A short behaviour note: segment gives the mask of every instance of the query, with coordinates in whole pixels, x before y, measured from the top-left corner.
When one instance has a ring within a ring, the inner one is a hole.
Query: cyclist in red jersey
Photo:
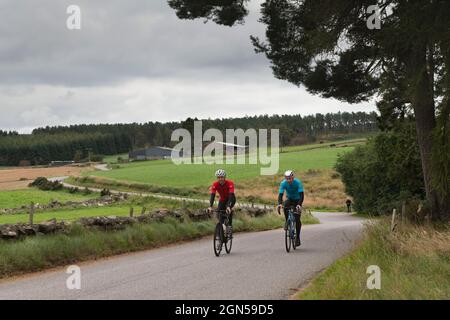
[[[210,203],[210,207],[207,209],[211,212],[214,204],[216,193],[219,193],[218,211],[226,211],[230,215],[229,218],[230,226],[232,226],[232,209],[236,202],[235,192],[234,185],[233,181],[226,179],[226,172],[222,169],[218,169],[215,174],[218,180],[214,182],[211,187]],[[223,223],[223,215],[219,215],[220,222]]]

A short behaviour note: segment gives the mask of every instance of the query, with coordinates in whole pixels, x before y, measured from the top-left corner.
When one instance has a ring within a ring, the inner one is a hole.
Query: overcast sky
[[[264,25],[258,22],[260,1],[251,1],[251,13],[244,25],[231,28],[203,22],[179,20],[165,0],[38,0],[0,0],[0,129],[27,132],[38,126],[89,123],[119,123],[157,121],[178,121],[189,117],[210,118],[263,114],[310,114],[343,111],[375,111],[373,103],[350,105],[334,100],[310,95],[304,89],[274,78],[267,59],[254,53],[249,36],[254,35],[264,38]],[[67,7],[74,3],[81,8],[82,30],[71,30],[66,29]]]

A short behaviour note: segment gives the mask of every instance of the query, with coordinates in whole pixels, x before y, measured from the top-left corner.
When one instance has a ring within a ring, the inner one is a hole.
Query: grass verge
[[[305,207],[317,211],[346,211],[345,202],[348,197],[345,193],[345,189],[339,175],[334,170],[328,169],[322,169],[320,170],[313,170],[301,171],[297,173],[297,177],[303,182],[305,190]],[[70,184],[93,188],[108,188],[112,190],[138,192],[170,195],[190,197],[201,199],[207,199],[209,191],[206,184],[204,188],[195,187],[189,188],[184,188],[160,186],[155,186],[143,183],[134,183],[90,176],[75,178],[71,177],[66,181]],[[274,205],[278,194],[279,185],[283,177],[278,175],[272,176],[257,176],[243,182],[236,182],[236,189],[238,201],[248,203],[253,202],[261,204]]]
[[[393,234],[389,230],[389,222],[384,219],[369,224],[366,228],[365,237],[356,250],[347,256],[339,260],[313,280],[310,285],[296,295],[297,299],[379,299],[383,300],[394,299],[450,299],[450,226],[415,226],[406,224],[402,225]],[[374,264],[381,268],[381,290],[367,290],[367,280],[370,275],[366,273],[367,267]]]
[[[69,233],[56,235],[31,237],[18,241],[0,241],[0,278],[31,272],[38,271],[48,268],[130,252],[153,248],[176,242],[195,239],[212,234],[216,221],[212,219],[201,222],[182,222],[172,219],[167,219],[162,223],[136,224],[119,231],[108,232],[96,230],[89,230],[77,225],[73,225]],[[237,214],[233,222],[235,232],[252,231],[260,231],[281,228],[284,219],[274,213],[262,217],[254,218]],[[318,222],[314,217],[305,216],[303,221],[305,224]]]

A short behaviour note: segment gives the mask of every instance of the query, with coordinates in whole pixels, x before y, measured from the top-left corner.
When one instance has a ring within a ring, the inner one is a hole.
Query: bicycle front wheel
[[[223,231],[222,226],[219,222],[216,226],[213,243],[214,251],[215,255],[218,257],[220,254],[222,249],[223,243],[222,238],[223,240]]]
[[[285,231],[285,243],[286,251],[289,252],[290,252],[291,246],[291,228],[290,224],[289,222]]]
[[[225,249],[227,254],[229,254],[231,251],[232,246],[232,242],[233,236],[232,238],[232,233],[230,233],[225,244]]]
[[[292,246],[295,251],[296,249],[296,227],[294,222],[292,222],[291,225],[291,236]]]

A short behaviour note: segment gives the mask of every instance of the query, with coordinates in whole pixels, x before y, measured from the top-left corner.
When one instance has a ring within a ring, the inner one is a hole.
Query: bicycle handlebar
[[[285,207],[289,210],[290,210],[290,209],[294,211],[294,214],[300,214],[302,210],[303,209],[297,210],[296,211],[296,206],[294,205],[290,206]],[[279,206],[277,207],[278,213],[280,213],[280,209],[283,208],[285,208],[282,204],[280,208]]]

